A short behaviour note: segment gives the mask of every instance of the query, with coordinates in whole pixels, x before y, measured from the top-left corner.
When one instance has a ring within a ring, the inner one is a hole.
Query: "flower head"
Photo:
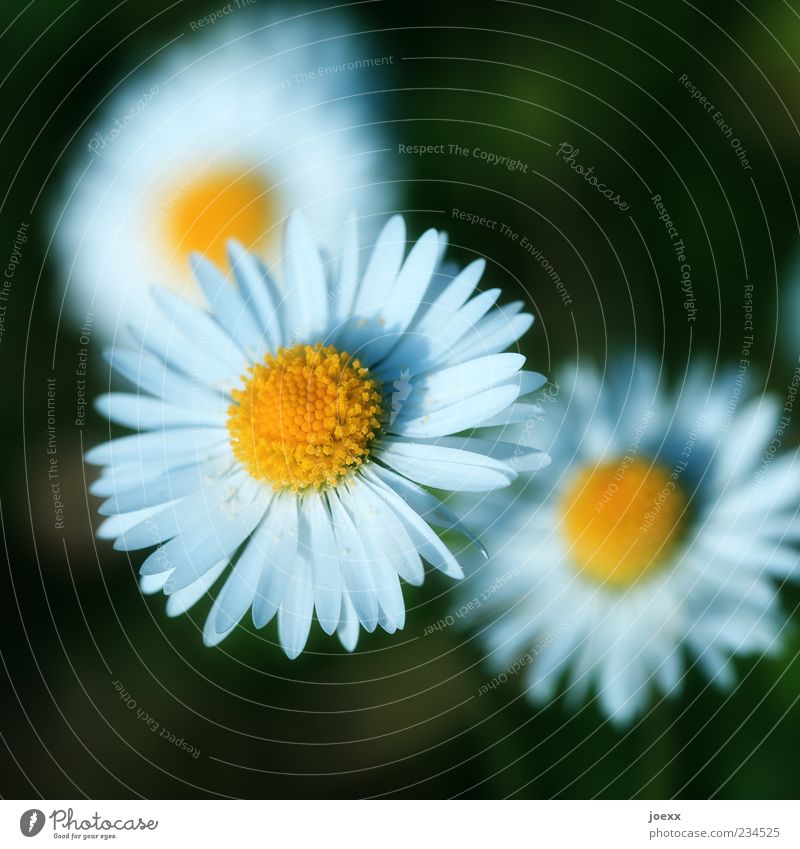
[[[715,377],[706,365],[695,365],[678,393],[664,391],[656,363],[641,355],[633,362],[617,361],[604,380],[591,368],[580,367],[558,389],[559,414],[547,416],[534,431],[553,454],[554,464],[506,507],[490,497],[467,515],[476,526],[492,526],[484,533],[493,560],[479,567],[466,592],[486,584],[496,588],[488,595],[492,619],[481,631],[493,666],[504,669],[524,658],[526,689],[533,701],[546,703],[562,688],[574,705],[593,690],[602,710],[615,722],[626,723],[642,712],[653,694],[678,693],[688,665],[696,665],[716,684],[729,688],[735,679],[733,656],[778,651],[784,626],[777,594],[779,581],[797,576],[798,505],[800,478],[794,457],[775,456],[769,447],[780,426],[778,405],[768,395],[745,400],[740,374],[726,373]]]
[[[451,577],[462,577],[461,566],[431,527],[454,529],[476,540],[443,503],[426,489],[484,491],[508,485],[520,471],[536,469],[548,460],[541,452],[458,432],[525,420],[532,407],[527,397],[545,382],[539,374],[522,370],[523,356],[504,352],[534,321],[516,305],[495,307],[499,289],[474,294],[485,264],[477,259],[452,279],[439,271],[445,236],[429,229],[406,253],[405,224],[398,215],[388,221],[362,271],[355,219],[349,220],[338,259],[324,262],[302,216],[296,214],[289,222],[282,284],[238,245],[230,245],[232,280],[203,258],[192,260],[210,314],[158,288],[154,294],[164,316],[159,323],[134,329],[141,351],[111,350],[108,358],[115,369],[138,386],[138,393],[113,392],[98,399],[98,408],[113,421],[140,431],[92,449],[86,459],[106,467],[91,491],[107,498],[100,511],[110,516],[98,533],[126,551],[158,545],[140,568],[144,591],[165,590],[169,614],[179,614],[202,598],[223,573],[227,575],[206,622],[203,639],[210,646],[222,640],[251,608],[255,627],[263,627],[277,613],[280,643],[292,658],[304,648],[314,611],[325,632],[337,631],[346,648],[354,647],[360,625],[371,632],[378,624],[390,633],[403,626],[405,611],[399,579],[418,586],[424,578],[423,560]]]
[[[218,265],[226,263],[226,242],[233,237],[268,262],[277,262],[282,251],[281,236],[291,210],[302,208],[317,234],[339,224],[339,209],[360,206],[362,213],[393,208],[392,167],[381,159],[382,132],[370,107],[376,100],[359,95],[367,75],[371,86],[386,69],[379,62],[365,71],[351,61],[372,53],[370,41],[346,15],[322,11],[285,17],[240,9],[209,26],[192,30],[119,84],[87,123],[87,130],[79,139],[54,212],[55,249],[69,275],[57,295],[79,327],[91,312],[94,329],[104,342],[120,341],[130,320],[150,321],[152,306],[145,287],[156,284],[200,305],[203,297],[184,260],[194,250]]]

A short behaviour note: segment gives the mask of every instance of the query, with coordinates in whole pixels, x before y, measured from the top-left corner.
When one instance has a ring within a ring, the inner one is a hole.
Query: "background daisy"
[[[314,14],[260,14],[238,9],[210,25],[201,18],[183,34],[145,59],[140,69],[122,79],[87,119],[73,146],[71,169],[52,213],[55,259],[63,275],[58,306],[80,326],[91,312],[95,327],[106,342],[122,331],[128,319],[146,317],[152,308],[145,287],[156,283],[200,304],[202,295],[187,269],[186,255],[197,250],[219,265],[225,261],[225,241],[234,237],[262,257],[277,260],[286,217],[292,209],[303,208],[315,233],[338,223],[340,209],[359,208],[363,214],[393,209],[395,167],[386,163],[380,150],[386,147],[372,107],[374,99],[360,91],[366,77],[373,88],[395,59],[380,54],[369,38],[350,34],[347,18],[324,19]]]
[[[166,320],[161,326],[134,328],[142,352],[112,349],[109,363],[144,394],[110,393],[98,399],[97,408],[114,422],[141,430],[90,450],[87,460],[107,467],[90,491],[107,498],[100,511],[111,517],[98,532],[126,551],[159,545],[141,567],[143,591],[169,594],[168,612],[176,616],[200,600],[223,573],[228,573],[203,628],[206,645],[220,643],[251,608],[255,627],[264,627],[277,613],[279,641],[290,658],[298,655],[306,643],[313,613],[326,633],[337,631],[346,649],[354,648],[360,624],[370,632],[379,625],[391,634],[404,626],[405,610],[399,579],[418,586],[424,579],[423,560],[454,579],[463,575],[460,565],[430,526],[471,534],[428,488],[482,492],[510,484],[521,470],[535,470],[548,460],[541,452],[458,432],[524,420],[533,407],[526,399],[544,383],[542,375],[522,370],[524,356],[505,352],[534,322],[519,303],[497,308],[498,288],[474,294],[485,264],[477,259],[453,279],[436,273],[446,244],[443,235],[429,229],[407,253],[404,219],[391,217],[363,267],[354,218],[347,227],[340,256],[325,264],[301,215],[296,214],[288,225],[283,287],[279,287],[250,254],[231,246],[234,283],[204,258],[194,257],[194,270],[212,316],[163,290],[155,293]]]
[[[768,395],[747,399],[743,374],[732,370],[716,376],[709,367],[693,365],[682,385],[666,392],[657,363],[644,355],[617,361],[603,377],[590,367],[563,368],[564,384],[551,388],[550,415],[532,420],[520,441],[533,432],[554,456],[553,466],[534,480],[509,508],[490,498],[467,517],[492,524],[486,538],[493,560],[477,570],[468,591],[488,585],[493,591],[481,594],[496,617],[480,630],[492,668],[506,678],[519,673],[532,700],[545,704],[563,687],[572,705],[595,694],[601,708],[617,724],[629,721],[643,710],[652,696],[679,692],[688,665],[696,665],[714,684],[728,689],[736,680],[732,656],[778,652],[786,623],[776,595],[781,581],[798,576],[795,542],[800,535],[797,515],[800,481],[794,455],[783,457],[770,448],[780,428],[780,405]]]

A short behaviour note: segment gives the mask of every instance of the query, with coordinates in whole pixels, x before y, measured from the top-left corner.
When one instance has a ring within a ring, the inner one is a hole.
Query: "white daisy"
[[[733,654],[763,654],[777,650],[785,623],[778,606],[777,582],[797,575],[797,554],[792,545],[800,536],[797,517],[800,475],[794,456],[775,456],[776,435],[781,430],[781,405],[767,395],[745,401],[741,372],[714,376],[710,368],[693,366],[677,393],[664,392],[658,367],[651,359],[638,358],[616,364],[603,380],[593,369],[579,368],[556,395],[560,414],[534,420],[524,434],[534,433],[553,455],[553,465],[522,492],[511,507],[491,500],[465,514],[477,527],[482,512],[491,561],[478,568],[473,582],[465,584],[476,609],[491,610],[493,620],[480,631],[502,682],[519,673],[531,698],[542,704],[551,700],[562,685],[573,705],[593,688],[603,711],[617,723],[628,722],[644,709],[650,696],[678,692],[688,664],[696,665],[716,684],[727,688],[734,684]]]
[[[228,635],[251,607],[254,625],[261,629],[277,612],[279,640],[290,658],[303,650],[314,612],[327,634],[336,630],[347,649],[355,647],[359,623],[370,632],[379,624],[389,633],[403,627],[405,613],[399,578],[415,586],[423,582],[422,559],[454,579],[463,575],[456,558],[429,526],[469,532],[427,487],[481,492],[510,484],[520,470],[536,469],[548,459],[540,452],[457,432],[526,419],[533,407],[525,398],[545,383],[539,374],[522,370],[524,356],[503,352],[534,322],[519,303],[497,308],[498,288],[473,295],[486,263],[477,259],[452,279],[437,273],[445,246],[445,236],[429,229],[403,258],[407,239],[402,216],[389,219],[362,272],[355,217],[347,222],[338,261],[324,263],[302,216],[294,215],[287,228],[283,287],[237,244],[229,246],[235,284],[204,258],[193,257],[195,275],[212,311],[210,315],[160,288],[153,293],[165,318],[156,325],[132,327],[142,352],[115,349],[107,354],[113,367],[147,394],[113,392],[98,399],[97,408],[114,422],[141,430],[92,449],[86,460],[106,467],[90,491],[107,499],[99,510],[110,517],[98,531],[121,551],[160,546],[141,565],[142,590],[166,592],[168,614],[177,615],[196,603],[227,570],[203,630],[205,643],[212,646]]]
[[[339,209],[359,207],[363,213],[393,209],[392,171],[380,150],[386,146],[370,106],[375,100],[360,93],[360,87],[378,88],[389,58],[376,55],[365,36],[349,36],[346,18],[318,13],[283,19],[236,11],[210,27],[192,30],[147,62],[142,71],[123,80],[90,119],[77,139],[71,169],[54,210],[54,234],[57,266],[66,270],[58,303],[80,327],[90,313],[102,341],[110,342],[132,316],[145,320],[152,306],[144,287],[157,283],[199,304],[202,296],[186,267],[185,256],[197,250],[219,265],[225,262],[225,243],[233,237],[271,263],[279,257],[282,230],[292,209],[303,209],[315,234],[340,223]]]

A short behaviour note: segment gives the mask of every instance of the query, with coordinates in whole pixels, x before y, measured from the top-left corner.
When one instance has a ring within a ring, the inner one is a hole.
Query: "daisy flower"
[[[191,261],[210,314],[159,288],[153,294],[165,318],[157,325],[132,328],[141,351],[111,350],[110,366],[138,386],[139,392],[112,392],[97,399],[97,409],[113,421],[140,431],[93,448],[86,460],[106,467],[90,491],[106,498],[99,511],[109,517],[98,532],[124,552],[158,545],[140,567],[143,592],[165,591],[168,614],[175,616],[195,604],[225,574],[203,629],[206,645],[218,644],[251,609],[254,626],[261,628],[277,614],[279,641],[290,658],[303,651],[314,612],[322,628],[353,650],[360,625],[370,632],[379,625],[390,634],[404,625],[405,609],[399,578],[414,586],[423,583],[423,560],[452,578],[462,577],[461,566],[431,526],[458,531],[476,541],[440,499],[426,489],[484,491],[508,485],[520,472],[546,463],[543,453],[459,432],[524,420],[531,412],[530,394],[544,384],[543,376],[522,369],[524,356],[504,352],[534,321],[517,303],[497,308],[498,288],[474,294],[486,263],[476,259],[451,280],[439,272],[445,236],[429,229],[404,257],[407,236],[402,216],[389,219],[363,268],[354,217],[345,225],[339,258],[325,263],[302,216],[296,213],[287,226],[283,284],[278,284],[241,245],[229,245],[233,280],[197,255]]]
[[[186,267],[185,255],[198,250],[218,265],[225,262],[225,242],[233,237],[271,263],[279,260],[282,231],[291,210],[303,208],[315,234],[340,223],[339,209],[360,207],[362,214],[394,208],[393,171],[380,150],[386,147],[371,107],[375,101],[362,88],[378,89],[392,57],[378,56],[367,38],[348,34],[346,16],[317,13],[283,19],[236,10],[210,27],[190,27],[174,44],[155,54],[140,71],[124,79],[90,117],[76,143],[71,166],[52,216],[57,265],[67,271],[58,294],[60,307],[80,327],[89,315],[102,341],[111,342],[132,315],[145,321],[152,306],[145,287],[157,283],[200,305],[203,296]]]
[[[468,591],[478,602],[461,610],[492,610],[492,621],[480,633],[501,682],[520,674],[533,701],[547,704],[561,688],[574,705],[594,690],[601,710],[616,723],[628,723],[645,709],[651,695],[678,693],[688,665],[695,665],[714,683],[728,689],[736,682],[732,656],[777,652],[785,624],[778,605],[777,583],[797,574],[797,554],[792,545],[800,536],[797,518],[800,478],[794,457],[776,455],[776,436],[781,430],[781,405],[769,396],[746,399],[742,372],[714,376],[710,368],[694,365],[676,393],[665,392],[657,364],[644,356],[617,364],[604,379],[590,368],[577,368],[569,382],[548,394],[562,412],[532,419],[520,441],[534,431],[554,461],[507,509],[488,498],[469,517],[477,524],[481,511],[492,560],[478,569]]]

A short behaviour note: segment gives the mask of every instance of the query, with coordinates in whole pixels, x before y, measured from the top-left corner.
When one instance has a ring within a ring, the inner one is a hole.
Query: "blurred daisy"
[[[562,682],[569,699],[582,700],[593,686],[602,709],[614,722],[628,722],[645,708],[651,695],[677,693],[689,663],[701,669],[714,683],[728,689],[736,681],[731,656],[776,652],[785,623],[779,609],[775,582],[797,575],[797,554],[791,544],[800,538],[797,516],[800,476],[794,457],[775,456],[773,439],[779,431],[780,405],[767,396],[744,401],[742,374],[732,373],[715,380],[710,369],[693,366],[676,396],[662,390],[657,365],[643,356],[633,361],[619,364],[605,381],[592,369],[581,368],[557,394],[561,412],[527,427],[552,451],[554,464],[506,509],[489,498],[469,516],[475,525],[483,512],[487,546],[494,556],[465,587],[495,611],[496,621],[481,631],[496,669],[523,675],[530,698],[542,703],[552,700]]]
[[[547,461],[542,453],[458,432],[526,419],[533,408],[525,397],[543,385],[544,377],[522,369],[524,356],[504,352],[534,321],[517,303],[496,308],[497,288],[473,295],[486,263],[477,259],[451,280],[437,273],[445,246],[445,236],[429,229],[403,258],[407,242],[403,219],[396,215],[386,224],[362,274],[355,219],[347,222],[339,260],[325,264],[300,214],[288,224],[283,288],[241,246],[230,246],[234,283],[204,259],[193,258],[194,271],[212,315],[159,288],[154,296],[166,319],[157,325],[133,328],[143,352],[110,351],[110,364],[146,394],[113,392],[98,399],[98,409],[113,421],[142,431],[93,448],[86,460],[107,467],[90,491],[107,499],[99,511],[110,516],[98,533],[124,551],[159,545],[141,567],[143,591],[165,590],[170,616],[185,612],[227,571],[203,630],[206,645],[219,643],[251,608],[254,625],[262,628],[277,612],[279,641],[290,658],[303,650],[314,613],[327,634],[337,630],[343,644],[352,651],[360,624],[369,632],[379,625],[390,633],[403,627],[405,613],[399,578],[418,586],[424,578],[422,559],[454,579],[462,576],[461,566],[430,526],[460,531],[475,541],[442,502],[423,487],[482,492],[509,484],[521,470],[535,469]]]
[[[147,63],[146,69],[123,80],[89,123],[54,215],[56,259],[68,274],[58,298],[79,327],[91,312],[94,327],[107,342],[120,332],[131,315],[145,320],[152,306],[144,287],[157,283],[198,304],[202,297],[185,264],[188,251],[198,251],[219,264],[224,262],[226,240],[235,238],[269,262],[279,259],[281,233],[291,209],[304,209],[315,234],[340,223],[338,210],[358,207],[364,212],[393,209],[391,173],[379,150],[386,147],[373,118],[370,95],[360,93],[360,85],[380,89],[379,78],[391,58],[376,56],[363,36],[348,36],[346,16],[318,13],[283,20],[236,11],[210,28],[191,30]]]

